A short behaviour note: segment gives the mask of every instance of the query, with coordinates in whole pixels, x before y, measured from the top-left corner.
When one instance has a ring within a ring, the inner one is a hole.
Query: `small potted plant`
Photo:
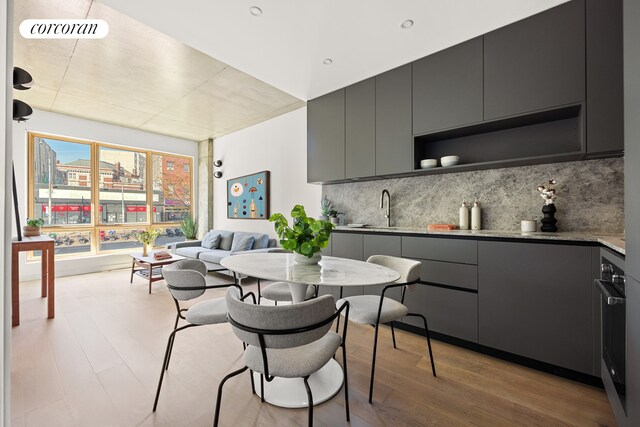
[[[28,218],[26,222],[27,225],[23,226],[23,236],[28,237],[39,236],[41,233],[41,228],[44,224],[44,220],[41,218]]]
[[[332,208],[329,212],[329,218],[330,222],[334,225],[338,225],[339,223],[339,215],[343,214],[334,208],[332,206]]]
[[[187,216],[181,221],[180,228],[184,235],[187,240],[193,240],[197,239],[198,229],[198,222],[197,218],[192,218],[191,216]]]
[[[143,258],[148,256],[148,246],[153,244],[156,238],[161,235],[161,230],[157,229],[148,230],[137,232],[135,236],[137,240],[143,244],[143,249],[142,254]]]
[[[330,222],[307,217],[304,207],[300,205],[295,205],[291,212],[293,225],[291,228],[286,218],[282,213],[273,214],[269,219],[270,222],[274,222],[275,230],[280,239],[280,243],[283,248],[294,252],[294,261],[301,264],[317,264],[321,258],[320,251],[327,246],[333,226]]]
[[[321,198],[321,214],[319,218],[321,220],[325,221],[329,221],[330,213],[333,208],[332,204],[331,204],[326,195]]]

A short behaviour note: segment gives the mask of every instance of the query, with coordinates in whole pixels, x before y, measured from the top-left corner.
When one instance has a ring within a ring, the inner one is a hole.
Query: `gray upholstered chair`
[[[244,355],[245,366],[227,375],[221,382],[219,386],[215,413],[214,426],[218,426],[223,387],[227,380],[249,369],[261,374],[261,397],[264,402],[264,380],[271,381],[276,377],[291,378],[302,378],[307,392],[308,404],[308,425],[313,426],[313,397],[308,381],[309,376],[320,369],[332,359],[339,347],[342,347],[346,417],[349,422],[349,409],[346,352],[345,344],[348,321],[344,324],[342,336],[330,331],[333,320],[342,313],[347,320],[349,313],[349,302],[344,302],[337,310],[333,296],[327,295],[297,304],[280,306],[266,306],[256,305],[255,296],[251,293],[247,293],[244,298],[236,288],[228,288],[226,297],[228,319],[236,336],[247,345]],[[253,297],[253,304],[243,301],[249,296]]]
[[[345,301],[349,302],[351,311],[350,320],[357,323],[375,326],[374,340],[369,395],[369,403],[372,403],[378,333],[380,323],[390,323],[394,348],[397,348],[393,323],[406,316],[422,317],[425,327],[429,354],[433,377],[437,376],[432,353],[428,326],[426,318],[422,314],[410,313],[408,309],[403,303],[407,286],[414,286],[419,280],[421,265],[419,261],[383,255],[373,255],[367,259],[367,262],[384,266],[396,271],[400,274],[400,278],[392,284],[385,286],[380,295],[359,295],[339,299],[336,305],[340,306]],[[394,288],[402,288],[400,302],[385,296],[386,292]],[[342,295],[342,288],[340,294]]]
[[[227,310],[225,301],[222,297],[199,302],[188,308],[180,308],[180,301],[186,301],[194,299],[204,294],[207,289],[222,288],[232,286],[238,287],[237,292],[243,293],[236,280],[235,284],[207,285],[206,281],[207,267],[203,261],[186,259],[164,266],[162,273],[176,306],[177,314],[173,330],[169,337],[153,407],[153,411],[156,410],[165,371],[168,370],[176,333],[185,329],[197,326],[227,323]],[[187,324],[178,328],[179,319],[185,320]]]
[[[260,279],[258,279],[258,304],[260,304],[262,298],[274,301],[276,306],[278,302],[292,302],[292,295],[288,282],[275,282],[268,285],[261,291],[261,286]],[[312,286],[308,286],[306,291],[305,300],[308,300],[317,297],[318,287],[314,285]]]

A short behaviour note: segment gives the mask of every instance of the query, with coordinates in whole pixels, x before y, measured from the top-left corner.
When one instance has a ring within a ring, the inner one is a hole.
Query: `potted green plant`
[[[142,255],[144,257],[148,256],[148,246],[153,244],[155,240],[161,233],[161,229],[154,229],[150,230],[140,231],[135,234],[136,239],[143,244],[143,248]]]
[[[293,225],[290,227],[287,219],[282,213],[274,213],[269,219],[270,222],[274,222],[275,230],[280,239],[280,243],[283,248],[294,252],[294,259],[297,263],[306,264],[315,264],[319,262],[321,258],[320,251],[327,246],[333,226],[330,222],[307,217],[304,207],[300,205],[295,205],[291,212],[292,221]]]
[[[332,204],[331,204],[326,195],[321,198],[321,214],[319,218],[321,220],[328,221],[330,216],[330,213],[333,208]]]
[[[180,222],[180,227],[184,235],[187,240],[193,240],[197,239],[198,229],[198,222],[197,218],[192,218],[191,216],[187,216]]]
[[[41,228],[44,224],[44,220],[41,218],[28,218],[26,222],[27,225],[23,226],[23,236],[28,237],[39,236]]]

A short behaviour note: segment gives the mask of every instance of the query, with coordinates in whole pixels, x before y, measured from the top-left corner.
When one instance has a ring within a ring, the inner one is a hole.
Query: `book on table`
[[[172,258],[172,255],[169,253],[165,251],[156,251],[153,256],[155,260],[164,260]]]

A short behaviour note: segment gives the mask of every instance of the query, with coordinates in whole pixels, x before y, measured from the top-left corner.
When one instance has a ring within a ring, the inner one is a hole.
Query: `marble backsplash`
[[[549,178],[555,178],[558,183],[555,187],[558,195],[556,202],[559,231],[571,232],[589,232],[622,233],[624,225],[623,158],[612,158],[487,170],[327,185],[323,185],[323,192],[340,212],[345,213],[347,223],[363,223],[380,226],[385,225],[384,210],[379,208],[380,196],[383,189],[388,189],[391,195],[391,225],[401,227],[425,227],[430,223],[449,223],[458,224],[459,210],[462,201],[472,202],[478,198],[482,207],[482,228],[490,230],[520,230],[520,220],[530,219],[539,221],[542,216],[541,210],[544,202],[536,189],[538,185],[546,183]]]

